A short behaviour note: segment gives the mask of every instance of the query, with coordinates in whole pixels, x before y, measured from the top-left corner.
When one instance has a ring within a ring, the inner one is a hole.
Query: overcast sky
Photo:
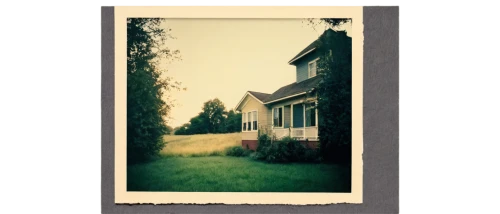
[[[219,98],[225,105],[227,110],[233,109],[247,91],[253,91],[271,93],[282,87],[295,81],[295,67],[286,63],[299,52],[321,35],[325,28],[319,26],[314,29],[301,19],[167,19],[163,26],[172,29],[171,33],[177,39],[167,41],[168,48],[177,49],[181,52],[182,61],[167,62],[161,63],[169,70],[164,74],[171,77],[176,81],[180,81],[188,90],[170,93],[176,104],[171,112],[168,124],[174,127],[184,124],[199,113],[204,102],[214,98]],[[350,35],[350,29],[347,30]]]

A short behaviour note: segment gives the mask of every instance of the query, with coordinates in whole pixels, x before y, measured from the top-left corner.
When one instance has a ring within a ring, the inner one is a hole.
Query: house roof
[[[301,51],[287,63],[291,64],[295,61],[301,58],[307,54],[311,52],[316,49],[316,46],[318,42],[318,40],[315,40],[309,45]]]
[[[249,91],[247,92],[253,95],[253,96],[262,102],[268,97],[272,94],[263,93],[261,92]]]
[[[269,96],[263,101],[265,105],[266,104],[271,103],[281,100],[297,96],[304,94],[317,86],[321,80],[320,76],[316,76],[297,83],[293,83],[282,87],[275,92]]]
[[[243,106],[244,106],[243,102],[247,96],[250,96],[254,98],[259,102],[263,104],[265,99],[271,95],[271,94],[264,93],[260,92],[251,91],[247,91],[243,97],[238,103],[235,108],[235,110],[239,110],[241,105],[243,104]]]
[[[327,29],[320,35],[318,39],[314,41],[309,45],[301,51],[287,63],[291,64],[297,60],[301,58],[311,52],[315,50],[319,42],[319,38],[323,37],[325,35],[329,32],[336,32],[331,29]]]

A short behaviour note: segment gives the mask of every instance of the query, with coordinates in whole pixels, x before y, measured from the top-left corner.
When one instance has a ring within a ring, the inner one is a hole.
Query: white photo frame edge
[[[354,5],[352,6],[307,6],[309,10],[303,10],[304,6],[193,6],[114,6],[115,14],[115,157],[115,203],[120,204],[279,204],[302,205],[315,205],[345,203],[358,204],[363,203],[363,68],[363,5]],[[304,18],[352,18],[353,78],[352,93],[352,174],[351,193],[258,193],[180,192],[127,192],[126,181],[126,120],[126,19],[130,17],[193,18]]]

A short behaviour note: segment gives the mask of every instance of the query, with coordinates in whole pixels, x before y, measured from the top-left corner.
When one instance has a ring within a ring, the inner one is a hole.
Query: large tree
[[[177,57],[179,52],[171,50],[165,46],[165,42],[168,38],[172,38],[169,33],[170,29],[163,29],[160,26],[164,19],[154,18],[129,18],[127,21],[127,163],[129,164],[145,160],[157,154],[163,148],[164,144],[162,136],[167,133],[166,120],[173,103],[168,103],[163,99],[166,95],[165,93],[172,89],[179,89],[179,83],[175,82],[168,78],[161,77],[163,70],[159,68],[159,62],[163,59],[172,59]]]
[[[226,133],[240,132],[241,131],[242,117],[242,113],[238,113],[231,109],[231,110],[227,112],[225,121],[224,125],[225,129],[224,127]]]
[[[222,125],[224,121],[225,117],[224,118],[225,110],[225,106],[222,101],[221,101],[217,98],[215,98],[204,103],[202,109],[202,114],[208,121],[209,128],[208,126],[208,128],[210,133],[221,133],[224,131]]]
[[[190,119],[190,124],[188,128],[188,134],[205,134],[210,132],[209,127],[210,127],[208,118],[205,114],[201,113],[199,113],[199,115]]]
[[[176,128],[175,133],[177,135],[206,134],[207,133],[226,133],[239,132],[241,129],[242,117],[241,113],[236,113],[234,110],[226,111],[224,104],[218,99],[216,98],[212,100],[209,100],[203,104],[202,111],[196,116],[190,119],[190,122],[185,124],[181,127]]]
[[[319,125],[320,152],[324,159],[333,161],[350,163],[351,159],[352,139],[352,50],[352,40],[345,31],[339,31],[327,30],[319,40],[317,45],[317,49],[322,60],[318,61],[318,74],[322,79],[318,87],[318,105]],[[350,22],[348,19],[323,19],[324,22],[332,28],[336,28],[339,25]]]

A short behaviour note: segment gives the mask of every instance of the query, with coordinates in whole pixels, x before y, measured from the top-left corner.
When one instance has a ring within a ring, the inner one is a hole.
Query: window
[[[247,122],[248,126],[247,124],[248,130],[249,131],[253,130],[251,129],[252,125],[251,127],[252,121],[252,113],[250,112],[247,113],[247,118],[248,118]]]
[[[243,112],[242,115],[242,131],[256,131],[258,128],[258,112],[256,111],[252,111],[248,112]]]
[[[274,127],[283,127],[283,107],[273,108],[273,123]]]
[[[245,118],[246,113],[242,113],[242,125],[243,123],[242,127],[242,131],[246,131],[246,116]]]
[[[253,116],[253,123],[252,125],[253,129],[251,130],[257,130],[258,124],[257,119],[258,121],[257,117],[258,119],[257,111],[254,111],[252,112]]]
[[[305,109],[306,117],[306,127],[316,126],[316,110],[315,103],[308,103],[310,104],[305,104],[306,106],[306,111]]]
[[[310,62],[309,61],[308,68],[308,72],[309,78],[316,76],[317,72],[317,62],[319,58],[318,58],[314,60]]]

